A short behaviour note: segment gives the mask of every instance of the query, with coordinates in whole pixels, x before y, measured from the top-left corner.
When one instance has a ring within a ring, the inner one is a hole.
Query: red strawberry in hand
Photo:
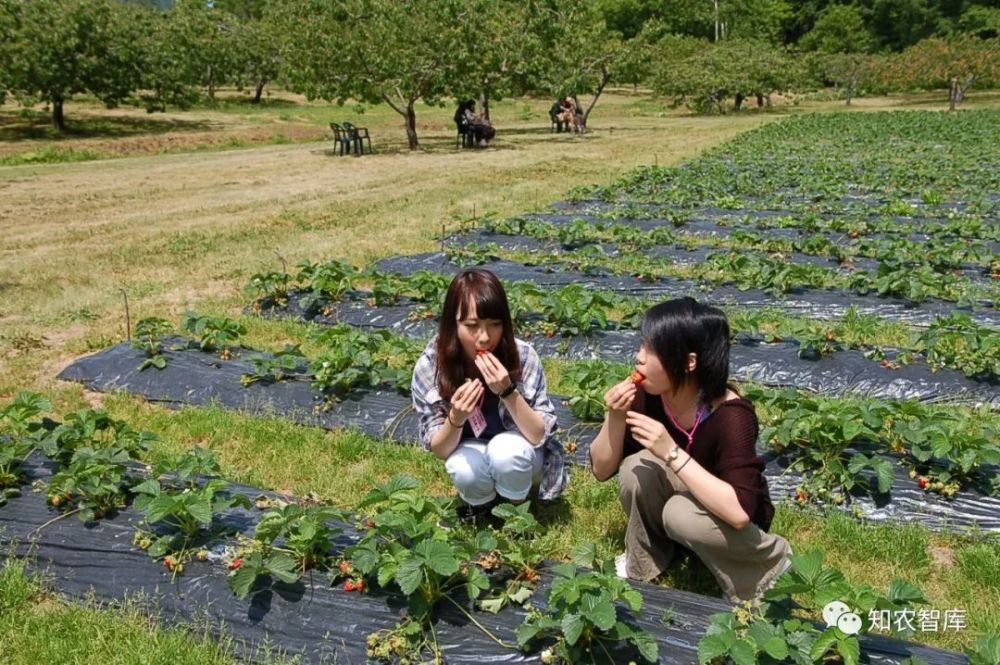
[[[641,372],[637,371],[633,371],[630,376],[630,378],[635,385],[639,386],[644,382],[646,378]]]

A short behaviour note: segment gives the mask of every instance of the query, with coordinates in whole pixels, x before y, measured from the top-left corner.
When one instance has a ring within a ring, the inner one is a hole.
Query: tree
[[[402,116],[410,149],[419,149],[415,107],[417,102],[440,103],[454,81],[456,58],[461,55],[460,24],[469,18],[466,3],[459,0],[342,0],[337,2],[285,0],[279,8],[283,33],[296,36],[286,41],[283,54],[291,84],[310,98],[334,100],[341,104],[352,98],[372,103],[383,101]]]
[[[8,86],[22,103],[45,102],[51,106],[53,126],[60,131],[66,130],[64,103],[75,95],[89,92],[111,108],[132,94],[140,82],[139,57],[133,26],[125,19],[124,5],[106,0],[33,0],[18,4],[15,21],[11,21],[10,3],[5,3],[4,12],[8,28],[12,33],[10,41],[3,49]]]
[[[686,103],[699,112],[710,113],[716,110],[720,113],[725,113],[724,100],[735,97],[737,111],[747,96],[756,96],[760,105],[775,91],[793,89],[805,79],[801,68],[783,49],[761,42],[727,40],[712,44],[683,37],[672,37],[659,43],[659,55],[654,68],[655,73],[651,82],[655,91],[674,97],[675,104]]]
[[[889,60],[883,69],[882,76],[887,86],[900,90],[925,89],[944,87],[949,88],[949,110],[954,111],[963,100],[968,89],[974,85],[989,87],[1000,83],[1000,39],[985,40],[967,36],[958,36],[950,39],[932,38],[920,42]]]
[[[13,66],[15,50],[15,41],[18,30],[20,4],[15,0],[0,0],[0,105],[5,102],[7,92],[13,81]]]
[[[452,80],[446,84],[449,94],[459,99],[479,97],[481,111],[486,118],[490,118],[490,101],[524,91],[530,76],[532,55],[530,38],[524,28],[527,17],[526,4],[521,0],[467,0],[465,18],[458,27]]]
[[[527,30],[537,42],[532,51],[536,57],[532,79],[534,88],[558,97],[571,96],[583,110],[583,123],[585,127],[594,107],[622,61],[626,50],[621,35],[609,29],[598,8],[590,3],[568,3],[555,0],[536,0],[531,3]],[[584,107],[579,100],[580,94],[588,94],[591,98]]]
[[[874,40],[866,25],[860,9],[854,5],[830,5],[821,12],[814,28],[800,40],[799,44],[803,49],[828,53],[868,53],[874,49]]]
[[[859,90],[880,87],[880,75],[883,65],[883,59],[878,55],[863,53],[824,53],[818,52],[810,55],[808,66],[813,75],[825,84],[835,84],[844,94],[846,105],[850,105]]]

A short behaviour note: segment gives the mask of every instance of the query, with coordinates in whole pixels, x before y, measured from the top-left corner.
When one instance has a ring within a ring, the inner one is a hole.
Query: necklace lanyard
[[[689,454],[693,445],[693,441],[697,430],[701,423],[705,421],[710,413],[707,403],[701,402],[695,416],[695,422],[689,432],[681,427],[674,416],[665,399],[661,397],[661,401],[663,405],[665,413],[676,428],[682,432],[687,437],[688,445],[684,448]]]

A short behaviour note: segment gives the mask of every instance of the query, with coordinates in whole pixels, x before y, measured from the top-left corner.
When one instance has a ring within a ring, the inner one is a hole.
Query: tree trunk
[[[64,101],[61,97],[53,100],[52,105],[53,121],[53,125],[56,130],[63,133],[66,129],[64,115]]]
[[[253,98],[251,103],[255,104],[259,104],[261,100],[262,94],[264,88],[267,83],[267,79],[260,79],[257,83],[255,89],[255,94]]]
[[[757,105],[758,108],[762,108],[764,105],[765,101],[763,95],[760,93],[756,93],[756,97]]]
[[[583,113],[583,127],[586,129],[590,113],[594,107],[611,77],[611,72],[605,67],[603,67],[601,80],[590,103]],[[575,95],[573,98],[575,107],[579,107],[579,103]]]
[[[415,150],[419,148],[418,139],[416,129],[416,119],[414,107],[414,101],[410,100],[407,105],[405,116],[405,123],[408,142],[410,150]]]
[[[486,85],[482,88],[479,102],[483,118],[488,122],[490,121],[489,100],[490,102],[489,89]]]
[[[856,84],[856,79],[851,78],[847,80],[846,95],[846,105],[850,107],[853,96]]]
[[[958,83],[957,78],[952,78],[950,82],[949,103],[949,111],[955,111],[957,106],[958,100],[957,101],[958,93]]]
[[[741,93],[737,93],[735,97],[734,104],[734,110],[739,113],[745,96]]]
[[[214,81],[214,71],[212,65],[208,65],[207,78],[208,95],[210,99],[214,99],[215,86]]]

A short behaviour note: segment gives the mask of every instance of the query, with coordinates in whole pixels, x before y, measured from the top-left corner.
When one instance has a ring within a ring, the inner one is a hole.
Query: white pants
[[[543,460],[544,446],[536,448],[517,432],[503,432],[489,440],[469,439],[462,441],[445,462],[446,470],[454,483],[462,500],[471,505],[481,505],[493,500],[497,495],[516,502],[526,499],[533,483],[540,480]]]

